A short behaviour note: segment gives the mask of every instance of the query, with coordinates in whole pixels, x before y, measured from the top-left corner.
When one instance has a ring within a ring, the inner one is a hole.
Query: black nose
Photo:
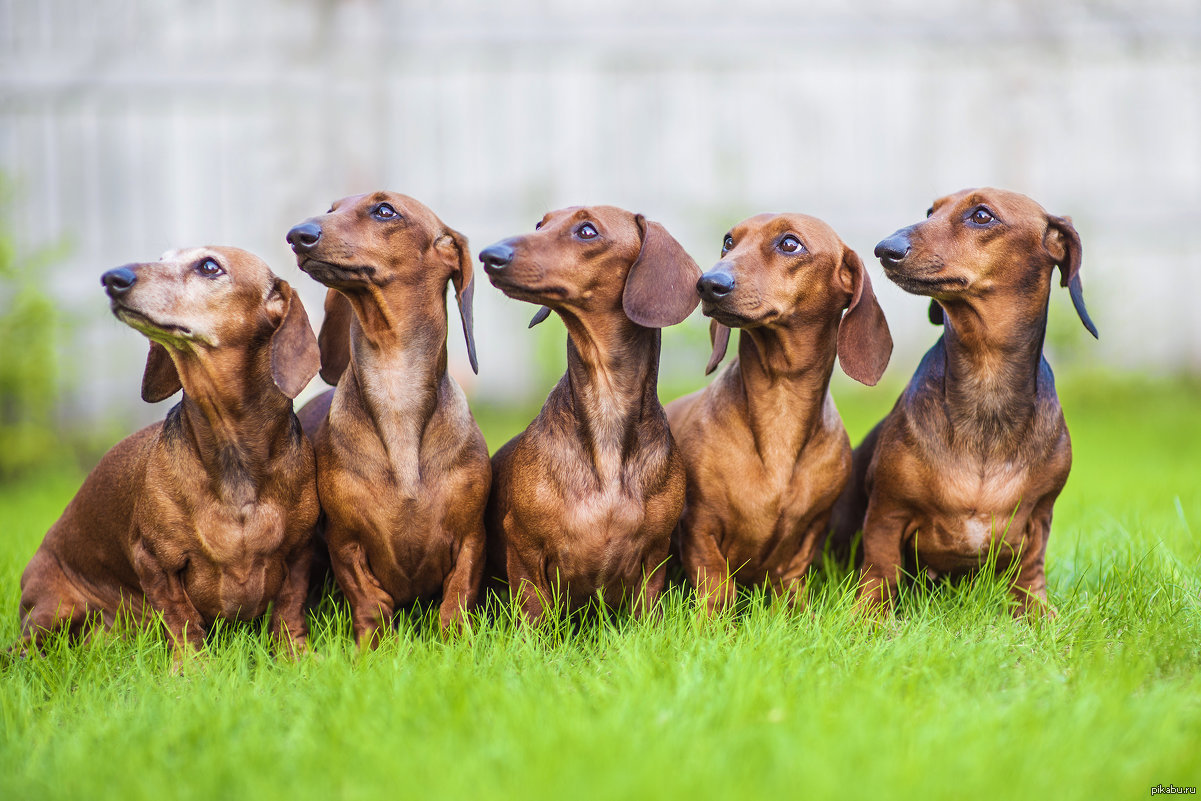
[[[128,267],[121,267],[105,271],[101,277],[101,282],[110,297],[115,298],[125,295],[133,286],[137,279],[136,273]]]
[[[910,243],[907,237],[900,233],[896,233],[875,245],[874,253],[885,266],[895,266],[904,260],[910,249]]]
[[[711,302],[719,300],[732,292],[735,286],[735,281],[733,275],[724,271],[711,271],[703,274],[697,283],[696,287],[699,294],[703,300]]]
[[[303,222],[293,227],[285,237],[294,252],[298,254],[310,252],[320,240],[322,232],[320,226],[312,222]]]
[[[485,267],[485,271],[489,272],[502,270],[511,263],[515,255],[514,248],[502,242],[491,245],[479,252],[478,257]]]

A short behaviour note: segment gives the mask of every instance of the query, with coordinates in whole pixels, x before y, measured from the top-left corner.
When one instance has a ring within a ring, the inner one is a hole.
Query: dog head
[[[875,251],[889,278],[910,293],[932,297],[930,319],[937,324],[943,321],[941,302],[953,302],[1003,292],[1027,298],[1045,308],[1055,267],[1059,267],[1062,285],[1068,287],[1075,308],[1084,326],[1096,337],[1098,332],[1085,307],[1080,274],[1083,246],[1070,218],[1051,215],[1029,197],[1013,192],[988,188],[963,190],[935,201],[925,221],[903,228],[877,244]]]
[[[432,281],[443,287],[449,282],[453,283],[472,370],[478,372],[473,330],[473,267],[466,237],[445,225],[428,207],[412,198],[397,193],[381,191],[337,200],[325,214],[312,217],[294,226],[285,237],[295,252],[299,268],[332,290],[346,294],[375,291],[394,286],[416,288]],[[349,303],[331,292],[326,299],[326,315],[320,335],[323,379],[334,385],[349,362],[349,326],[352,313]]]
[[[272,377],[280,390],[294,398],[317,372],[317,345],[303,305],[288,283],[274,275],[264,262],[249,252],[231,247],[204,247],[166,252],[158,261],[128,264],[105,272],[101,278],[115,316],[152,340],[141,391],[148,403],[163,400],[182,388],[172,354],[256,347],[262,342],[270,342]]]
[[[609,206],[567,208],[546,214],[530,234],[508,238],[481,251],[479,257],[492,283],[510,297],[544,305],[531,324],[544,320],[550,309],[571,309],[577,312],[621,312],[638,326],[660,328],[676,324],[685,319],[700,302],[694,287],[701,270],[663,226],[637,214]]]
[[[712,318],[711,331],[714,349],[705,373],[712,372],[725,354],[730,328],[787,327],[797,321],[838,320],[837,352],[845,373],[869,386],[877,383],[891,356],[892,341],[885,317],[875,297],[868,274],[856,253],[844,244],[830,226],[816,218],[799,214],[761,214],[737,224],[724,236],[720,260],[696,283],[704,314]]]

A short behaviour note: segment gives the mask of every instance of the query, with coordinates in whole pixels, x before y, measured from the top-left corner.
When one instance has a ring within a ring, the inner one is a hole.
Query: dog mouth
[[[190,327],[172,323],[163,323],[153,319],[144,313],[131,308],[114,299],[111,303],[112,312],[118,320],[147,335],[160,334],[181,338],[192,338],[193,332]]]
[[[747,328],[769,323],[778,318],[780,314],[770,311],[763,313],[749,313],[736,311],[725,307],[719,302],[702,300],[701,304],[702,314],[728,327],[735,328]]]
[[[374,275],[375,271],[373,267],[361,265],[346,265],[307,258],[298,264],[298,268],[322,284],[329,286],[344,285],[350,283],[369,283]]]
[[[892,281],[904,290],[913,294],[924,295],[933,295],[966,289],[968,285],[968,280],[960,276],[939,276],[932,274],[920,274],[916,275],[898,270],[895,264],[890,265],[886,260],[881,259],[885,274]]]
[[[568,290],[560,286],[529,286],[516,281],[510,276],[503,273],[503,268],[495,269],[490,269],[486,266],[485,271],[488,275],[489,281],[506,295],[515,299],[540,303],[548,299],[555,299],[562,300],[569,296]]]
[[[720,306],[703,300],[702,305],[702,311],[703,315],[729,327],[737,328],[741,328],[757,321],[747,316],[725,309]]]

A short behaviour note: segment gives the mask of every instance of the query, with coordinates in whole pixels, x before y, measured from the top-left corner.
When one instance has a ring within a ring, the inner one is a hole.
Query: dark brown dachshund
[[[487,447],[461,389],[447,371],[446,285],[453,282],[473,369],[476,363],[472,329],[473,270],[467,241],[416,200],[396,193],[377,192],[338,200],[327,213],[298,224],[287,235],[301,269],[330,288],[320,335],[322,378],[338,387],[306,404],[299,416],[315,442],[325,537],[335,577],[350,603],[356,639],[360,645],[373,646],[397,607],[440,598],[441,627],[466,623],[465,613],[475,603],[482,575],[485,540],[483,514],[491,479]]]
[[[179,654],[189,644],[200,647],[207,628],[218,618],[245,620],[261,616],[273,605],[270,630],[301,648],[306,639],[305,600],[318,511],[313,450],[293,414],[292,400],[319,369],[317,344],[302,304],[289,285],[252,254],[232,248],[199,248],[167,253],[157,262],[125,265],[102,276],[115,316],[152,340],[141,389],[144,400],[157,403],[183,388],[183,397],[162,423],[149,426],[120,442],[102,458],[36,552],[21,578],[23,643],[36,643],[46,631],[65,627],[77,635],[95,617],[110,627],[121,609],[143,623],[151,612],[160,612]]]
[[[721,260],[697,282],[705,314],[713,319],[714,353],[707,372],[714,370],[724,354],[730,326],[740,328],[739,355],[707,388],[667,405],[668,418],[688,469],[687,501],[677,534],[679,552],[688,577],[710,610],[720,609],[732,600],[736,582],[750,586],[765,584],[792,597],[803,587],[803,578],[828,531],[831,511],[851,472],[851,447],[828,389],[836,354],[848,376],[873,386],[886,368],[893,345],[888,327],[860,258],[824,222],[809,216],[763,214],[739,223],[724,238]]]
[[[892,411],[856,448],[854,477],[839,505],[837,538],[843,547],[862,524],[864,561],[858,597],[863,608],[890,605],[903,568],[955,575],[978,568],[992,548],[1000,571],[1016,563],[1013,592],[1018,612],[1051,611],[1046,598],[1044,559],[1054,504],[1067,479],[1072,461],[1070,440],[1043,348],[1053,270],[1058,267],[1085,328],[1097,336],[1083,301],[1080,273],[1082,244],[1069,218],[1052,216],[1024,195],[992,189],[965,190],[937,201],[924,222],[899,230],[874,248],[890,279],[910,293],[931,296],[931,319],[945,324],[942,338],[929,350]]]
[[[545,605],[558,597],[574,608],[596,597],[611,605],[630,600],[634,615],[650,609],[664,585],[670,537],[684,502],[685,473],[656,392],[661,328],[681,322],[697,306],[698,267],[661,225],[615,207],[568,208],[546,214],[533,234],[510,238],[484,249],[479,255],[493,284],[511,297],[545,305],[535,323],[552,310],[559,314],[568,329],[567,371],[530,427],[500,449],[493,458],[494,490],[487,509],[490,572],[507,579],[528,620],[540,619]]]

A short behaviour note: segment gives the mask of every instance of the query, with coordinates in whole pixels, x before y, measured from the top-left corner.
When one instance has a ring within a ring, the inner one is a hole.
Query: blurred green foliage
[[[60,390],[57,344],[67,321],[43,285],[47,266],[61,255],[61,246],[40,249],[29,255],[20,254],[4,212],[11,197],[10,185],[0,177],[0,480],[60,461],[64,456],[55,424],[56,399]]]

